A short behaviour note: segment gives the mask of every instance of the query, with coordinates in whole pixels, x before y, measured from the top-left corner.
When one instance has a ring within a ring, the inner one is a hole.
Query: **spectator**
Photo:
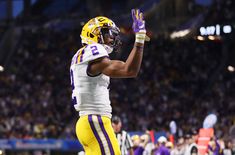
[[[175,147],[173,149],[170,154],[173,155],[184,155],[185,151],[185,146],[184,139],[185,138],[181,137],[180,138],[179,137]]]
[[[158,141],[158,145],[157,149],[154,153],[154,155],[170,155],[170,151],[166,146],[167,141],[166,137],[162,136],[160,137],[159,137],[157,141]]]
[[[140,136],[138,135],[133,135],[131,138],[133,143],[134,155],[143,155],[147,144],[149,142],[150,138],[148,134],[144,134]]]
[[[208,149],[208,154],[211,155],[222,155],[222,152],[221,147],[216,137],[211,138],[211,141],[209,142]]]
[[[184,155],[196,155],[198,154],[198,150],[196,142],[197,140],[197,133],[194,129],[192,132],[193,133],[191,133],[186,136],[186,140],[187,142]]]

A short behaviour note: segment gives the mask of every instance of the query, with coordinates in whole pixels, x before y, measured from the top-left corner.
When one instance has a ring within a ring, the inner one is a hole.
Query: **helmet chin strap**
[[[113,47],[109,46],[105,44],[102,44],[108,53],[109,54],[113,51]]]

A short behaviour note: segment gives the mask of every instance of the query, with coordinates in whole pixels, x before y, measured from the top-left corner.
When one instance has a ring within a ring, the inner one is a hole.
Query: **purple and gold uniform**
[[[108,61],[107,59],[103,59],[104,61],[99,61],[97,60],[103,57],[107,57],[113,51],[118,51],[121,44],[121,41],[119,36],[120,30],[113,21],[106,17],[100,16],[90,19],[83,27],[80,35],[82,44],[86,45],[75,54],[72,60],[70,70],[72,89],[72,98],[75,108],[79,113],[80,117],[76,125],[76,133],[78,138],[85,150],[86,155],[119,155],[121,154],[119,145],[113,130],[111,123],[111,115],[112,109],[110,103],[108,86],[109,86],[110,77],[101,73],[104,72],[108,75],[115,77],[135,77],[139,71],[143,55],[142,51],[143,51],[146,34],[145,26],[145,22],[143,19],[143,13],[138,9],[132,9],[133,29],[136,35],[135,43],[126,63],[121,61]],[[99,75],[92,75],[98,71]],[[89,69],[92,64],[92,70]],[[89,72],[94,73],[91,75]]]
[[[101,74],[94,76],[89,75],[88,70],[89,66],[89,62],[93,61],[99,58],[108,57],[108,52],[103,44],[95,43],[84,46],[73,57],[70,69],[72,89],[73,89],[72,96],[73,101],[75,109],[79,112],[80,117],[76,125],[76,133],[78,138],[80,142],[83,146],[86,153],[86,155],[121,155],[119,145],[111,125],[111,111],[112,111],[110,103],[108,85],[109,87],[110,78],[103,74]]]

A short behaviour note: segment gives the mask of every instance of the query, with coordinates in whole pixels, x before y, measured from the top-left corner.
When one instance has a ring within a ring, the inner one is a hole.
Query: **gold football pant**
[[[105,116],[95,115],[86,115],[88,116],[84,116],[80,117],[76,124],[76,132],[78,139],[82,145],[85,151],[85,155],[121,155],[120,148],[114,132],[112,127],[110,118],[109,118]]]

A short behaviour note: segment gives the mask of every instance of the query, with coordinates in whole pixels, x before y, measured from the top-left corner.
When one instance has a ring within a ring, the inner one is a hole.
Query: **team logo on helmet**
[[[83,26],[82,31],[80,36],[83,44],[88,44],[99,43],[104,44],[103,35],[101,31],[101,29],[106,28],[110,30],[112,34],[112,32],[118,35],[118,34],[120,31],[118,27],[117,27],[113,21],[108,18],[103,16],[98,16],[100,17],[96,17],[90,20]],[[117,42],[116,40],[115,42]],[[118,42],[120,42],[119,40]]]

